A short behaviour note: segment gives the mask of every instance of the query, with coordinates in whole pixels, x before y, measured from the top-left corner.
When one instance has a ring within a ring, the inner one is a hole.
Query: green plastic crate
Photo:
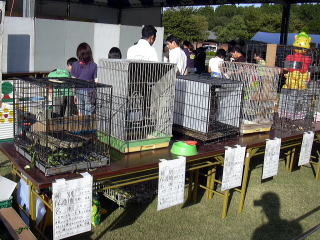
[[[12,201],[13,197],[11,196],[8,200],[2,201],[0,201],[0,209],[5,208],[10,208],[12,205]]]

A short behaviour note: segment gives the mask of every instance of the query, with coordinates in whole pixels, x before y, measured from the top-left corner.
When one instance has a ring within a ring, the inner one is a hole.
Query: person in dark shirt
[[[72,64],[71,75],[74,78],[84,80],[91,83],[94,83],[97,77],[97,64],[93,60],[92,52],[90,46],[86,43],[81,43],[78,47],[76,52],[77,54],[78,61]],[[78,109],[79,115],[92,115],[95,110],[94,101],[95,103],[95,89],[91,88],[76,89],[76,101]]]
[[[240,49],[241,48],[235,47],[234,47],[228,52],[230,53],[232,57],[234,62],[246,62],[246,59],[244,55]]]
[[[188,41],[184,41],[183,44],[183,50],[185,53],[187,57],[187,74],[195,72],[194,61],[195,63],[195,56],[196,56],[193,50],[192,44]]]
[[[201,47],[196,50],[196,54],[195,63],[196,73],[200,74],[206,72],[205,62],[206,60],[206,53],[203,47]]]

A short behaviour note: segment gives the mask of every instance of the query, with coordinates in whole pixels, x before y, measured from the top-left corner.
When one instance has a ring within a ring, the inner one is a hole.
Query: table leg
[[[198,195],[198,191],[199,177],[199,169],[198,169],[196,170],[195,171],[194,177],[193,190],[193,195],[192,200],[193,198],[193,203],[196,203]]]
[[[192,195],[194,180],[194,171],[190,171],[189,174],[189,179],[188,190],[188,194],[186,202],[188,202],[192,200],[192,196],[194,195]]]
[[[252,157],[258,150],[258,148],[251,148],[253,149],[248,149],[247,152],[245,160],[244,172],[243,176],[242,185],[240,192],[240,201],[238,211],[240,214],[243,210],[246,193],[248,183],[250,167],[250,162]]]
[[[29,203],[30,215],[32,222],[35,223],[36,221],[36,201],[37,197],[36,196],[33,192],[34,188],[32,184],[29,181],[28,185],[30,186],[30,201]]]
[[[293,148],[291,152],[291,155],[289,167],[289,171],[292,172],[293,170],[293,165],[295,161],[295,152],[296,148]]]
[[[207,199],[210,199],[211,191],[207,190],[210,189],[211,189],[212,174],[212,170],[214,169],[209,169],[207,173],[207,185],[206,185],[208,189],[207,188],[206,193]]]
[[[227,191],[224,191],[224,199],[223,206],[222,217],[221,215],[222,219],[226,218],[228,209],[229,198],[230,194],[229,190],[225,190]]]
[[[215,182],[216,169],[214,169],[216,168],[212,169],[211,177],[210,186],[209,184],[210,189],[214,190]],[[209,194],[209,199],[212,199],[214,194],[214,192],[212,191],[209,192],[210,196]]]

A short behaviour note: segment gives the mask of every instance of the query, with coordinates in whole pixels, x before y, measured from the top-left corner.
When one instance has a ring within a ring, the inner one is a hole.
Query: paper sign
[[[243,170],[244,161],[246,149],[246,147],[241,147],[240,145],[236,145],[234,148],[228,147],[226,147],[225,154],[223,170],[222,182],[221,191],[223,191],[240,186],[241,186]]]
[[[3,189],[0,192],[0,201],[4,201],[9,199],[17,184],[17,183],[10,180],[4,177],[0,176],[0,189]]]
[[[85,232],[90,231],[91,229],[91,221],[92,199],[92,182],[93,184],[92,176],[88,174],[89,175],[83,175],[83,178],[76,179],[67,181],[63,179],[58,179],[52,185],[53,215],[53,232],[54,239],[61,239]]]
[[[314,137],[314,132],[308,131],[310,132],[305,132],[303,135],[303,139],[300,152],[298,166],[300,166],[309,163],[311,155],[312,148]]]
[[[184,199],[185,174],[186,168],[186,157],[179,157],[178,159],[172,160],[162,160],[159,164],[159,172],[158,195],[158,204],[157,209],[158,211],[176,205],[183,203]]]
[[[279,161],[281,144],[281,140],[280,138],[276,138],[272,140],[267,139],[266,144],[265,150],[264,161],[263,170],[262,179],[265,179],[277,175],[278,171]]]

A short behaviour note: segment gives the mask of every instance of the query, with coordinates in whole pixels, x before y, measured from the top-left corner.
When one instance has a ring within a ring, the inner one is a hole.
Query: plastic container
[[[197,150],[196,146],[197,142],[195,141],[179,141],[177,142],[176,142],[172,145],[171,152],[172,153],[176,155],[185,156],[192,156],[197,154]]]
[[[12,201],[13,197],[11,196],[8,200],[0,201],[0,209],[5,208],[10,208],[12,205]]]

